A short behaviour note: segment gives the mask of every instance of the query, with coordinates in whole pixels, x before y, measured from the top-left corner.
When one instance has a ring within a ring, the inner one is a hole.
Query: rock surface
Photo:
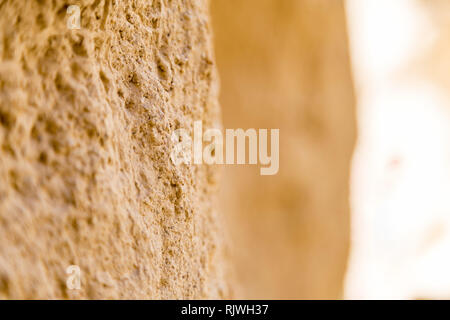
[[[211,9],[216,40],[215,45],[218,66],[222,81],[221,100],[225,128],[280,128],[280,170],[276,176],[260,176],[258,167],[231,166],[227,169],[223,197],[224,209],[231,232],[232,254],[237,277],[236,298],[342,298],[343,282],[349,247],[350,228],[349,219],[349,182],[351,158],[356,135],[355,106],[350,68],[343,0],[213,0]]]
[[[6,1],[0,2],[0,298],[220,298],[226,296],[227,288],[222,276],[221,244],[213,202],[217,178],[216,169],[205,166],[174,166],[169,159],[171,131],[178,128],[191,128],[194,120],[202,120],[207,127],[217,126],[219,120],[215,66],[213,61],[207,0],[138,0],[134,1],[92,0],[76,1],[80,8],[81,28],[77,30],[68,29],[67,1]],[[81,289],[68,290],[66,268],[75,264],[81,269]]]

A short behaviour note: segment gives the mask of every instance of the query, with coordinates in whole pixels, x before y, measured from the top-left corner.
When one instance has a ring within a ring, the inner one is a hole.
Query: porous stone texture
[[[58,0],[39,0],[20,1],[0,1],[0,298],[219,298],[227,296],[227,288],[222,276],[221,244],[213,202],[217,179],[216,168],[205,166],[175,166],[170,159],[172,130],[179,128],[191,128],[194,120],[202,120],[205,127],[217,127],[219,120],[215,66],[213,61],[207,0],[88,0],[69,2]],[[81,271],[81,290],[68,290],[66,268],[77,264]],[[81,29],[67,29],[68,4],[78,4],[81,14]]]
[[[280,170],[276,176],[260,176],[258,167],[231,166],[227,169],[223,197],[224,209],[231,232],[233,261],[237,280],[236,298],[341,298],[349,246],[350,231],[349,214],[349,182],[351,158],[356,137],[355,104],[349,62],[349,57],[343,1],[335,0],[213,0],[211,9],[216,39],[215,46],[222,86],[221,99],[225,128],[280,128]]]

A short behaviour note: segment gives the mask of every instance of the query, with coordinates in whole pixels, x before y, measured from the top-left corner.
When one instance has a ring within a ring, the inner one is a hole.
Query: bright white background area
[[[444,91],[430,79],[412,71],[421,64],[421,56],[430,49],[436,38],[436,27],[419,0],[347,0],[347,11],[352,60],[358,103],[359,139],[353,165],[352,182],[352,245],[350,261],[346,282],[346,299],[387,299],[450,298],[450,104]]]

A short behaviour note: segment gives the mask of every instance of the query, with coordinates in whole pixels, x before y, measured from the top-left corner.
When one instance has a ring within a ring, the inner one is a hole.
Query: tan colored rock
[[[225,212],[230,228],[237,283],[242,289],[236,289],[236,298],[340,298],[349,247],[349,179],[351,155],[355,141],[355,105],[349,63],[343,1],[315,0],[213,0],[212,10],[218,66],[222,82],[221,99],[225,128],[280,128],[280,172],[274,176],[260,176],[257,167],[231,166],[227,168],[223,199]]]
[[[215,70],[211,42],[207,0],[148,0],[128,1],[92,0],[76,1],[81,10],[81,30],[67,29],[67,1],[6,1],[0,2],[0,298],[221,298],[228,293],[222,277],[221,245],[212,201],[216,190],[216,170],[206,166],[174,166],[169,159],[171,131],[179,127],[191,128],[192,122],[199,119],[212,128],[219,121]],[[66,268],[77,264],[81,271],[81,290],[68,290]]]

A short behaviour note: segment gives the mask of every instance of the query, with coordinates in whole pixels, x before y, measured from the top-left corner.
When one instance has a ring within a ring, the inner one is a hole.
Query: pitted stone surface
[[[67,2],[43,0],[22,1],[6,0],[0,4],[0,298],[218,298],[226,296],[227,288],[222,278],[221,246],[213,203],[217,178],[215,169],[207,166],[174,166],[170,160],[171,132],[180,127],[191,128],[194,120],[202,120],[206,126],[213,126],[220,122],[217,98],[216,75],[210,37],[211,33],[207,0],[137,0],[133,1],[93,0],[76,1],[81,13],[81,29],[67,29]],[[81,290],[68,290],[66,268],[77,264],[81,271]]]

